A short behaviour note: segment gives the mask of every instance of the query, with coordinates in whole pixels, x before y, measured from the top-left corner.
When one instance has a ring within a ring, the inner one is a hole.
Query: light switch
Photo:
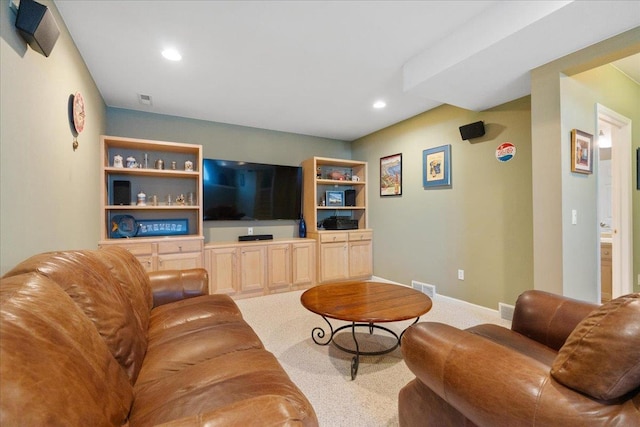
[[[572,212],[571,221],[572,225],[576,225],[577,223],[577,210],[573,209]]]

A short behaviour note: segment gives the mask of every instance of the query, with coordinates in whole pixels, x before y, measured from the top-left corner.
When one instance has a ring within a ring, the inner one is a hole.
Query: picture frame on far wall
[[[637,175],[637,190],[640,190],[640,148],[636,148],[638,149],[636,150],[637,156],[636,171]]]
[[[593,173],[593,135],[587,133],[576,129],[572,129],[571,134],[571,171],[576,173],[589,174]]]
[[[402,154],[396,154],[380,158],[380,196],[398,196],[402,195]]]
[[[435,187],[444,187],[451,186],[451,144],[423,150],[423,187],[427,189]]]

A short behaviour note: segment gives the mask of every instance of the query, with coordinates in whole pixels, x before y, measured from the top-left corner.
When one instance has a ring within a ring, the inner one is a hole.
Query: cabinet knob
[[[610,254],[608,250],[605,250],[604,253],[605,255],[609,255]]]
[[[179,251],[182,252],[182,246],[178,246]]]

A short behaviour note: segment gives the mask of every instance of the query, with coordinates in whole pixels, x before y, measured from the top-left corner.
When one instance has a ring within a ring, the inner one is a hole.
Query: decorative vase
[[[307,231],[306,230],[306,223],[303,217],[304,216],[301,216],[299,222],[299,237],[302,238],[306,238]]]

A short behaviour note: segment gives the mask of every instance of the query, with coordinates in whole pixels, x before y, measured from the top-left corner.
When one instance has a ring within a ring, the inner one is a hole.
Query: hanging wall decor
[[[571,171],[573,172],[585,174],[591,174],[593,170],[593,135],[587,133],[576,129],[571,130]]]
[[[380,158],[380,196],[397,196],[402,195],[402,154],[397,154]]]
[[[427,188],[447,186],[451,186],[451,145],[445,145],[437,147],[423,150],[423,187]]]

